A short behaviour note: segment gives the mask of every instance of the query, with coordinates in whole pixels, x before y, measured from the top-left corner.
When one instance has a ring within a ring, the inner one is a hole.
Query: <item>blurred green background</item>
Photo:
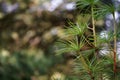
[[[77,10],[75,10],[75,4],[74,0],[0,0],[0,80],[57,80],[61,77],[61,80],[80,80],[76,77],[71,75],[74,75],[72,69],[73,60],[73,56],[69,54],[64,55],[56,55],[55,50],[57,49],[54,45],[58,38],[63,38],[64,34],[63,33],[63,28],[68,25],[67,21],[76,22]]]

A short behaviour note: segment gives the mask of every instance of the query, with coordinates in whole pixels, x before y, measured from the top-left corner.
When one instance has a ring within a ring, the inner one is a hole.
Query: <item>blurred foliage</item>
[[[56,55],[54,51],[55,51],[56,47],[54,47],[54,43],[58,38],[62,38],[64,34],[63,33],[63,29],[65,25],[68,25],[67,20],[74,22],[75,20],[76,15],[75,10],[69,10],[63,9],[61,5],[65,5],[65,4],[70,2],[73,0],[65,0],[65,3],[60,4],[54,11],[48,11],[46,6],[48,5],[49,7],[50,3],[50,0],[0,0],[0,80],[48,80],[52,80],[51,76],[56,76],[58,72],[59,73],[65,76],[67,74],[71,74],[70,70],[71,68],[72,61],[68,60],[72,57],[68,55]]]
[[[62,61],[62,57],[59,56],[57,57],[58,56],[54,57],[56,56],[52,57],[45,57],[44,54],[41,53],[41,52],[37,54],[29,55],[26,53],[25,54],[23,50],[23,52],[18,51],[20,52],[15,52],[11,55],[10,56],[6,55],[7,56],[3,55],[1,55],[0,58],[1,63],[0,64],[1,64],[0,67],[0,79],[5,80],[31,80],[32,75],[33,76],[37,76],[44,75],[49,73],[50,69],[53,65],[57,63],[61,63],[63,60]],[[55,61],[56,57],[59,60]],[[4,53],[5,55],[5,52],[8,52],[4,50]]]

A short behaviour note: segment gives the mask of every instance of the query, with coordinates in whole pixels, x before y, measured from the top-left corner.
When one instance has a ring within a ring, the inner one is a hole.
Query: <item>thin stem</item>
[[[84,67],[84,69],[88,72],[90,72],[90,70],[86,62],[86,61],[83,56],[79,51],[76,52],[81,55],[79,56],[81,57],[79,57],[81,62]]]
[[[117,37],[116,36],[117,30],[115,18],[115,13],[113,13],[113,19],[114,23],[113,21],[114,27],[114,63],[113,70],[114,68],[114,73],[115,75],[117,70],[116,69],[116,64],[117,66],[116,62],[116,58],[117,46]]]
[[[86,62],[86,61],[83,56],[78,50],[77,52],[79,55],[80,53],[80,59],[84,67],[84,68],[87,72],[91,78],[93,80],[94,80],[94,78],[90,69],[89,68],[89,67]]]
[[[92,23],[93,35],[94,41],[94,45],[96,48],[96,35],[95,26],[94,13],[93,6],[91,6],[91,11]]]
[[[104,75],[100,74],[100,80],[103,80],[103,76]]]
[[[78,52],[76,53],[80,55],[79,58],[83,66],[83,67],[91,78],[93,80],[94,80],[94,77],[93,77],[90,69],[84,57],[80,52],[79,50],[75,52]],[[79,41],[80,37],[81,36],[77,36],[78,40],[78,45],[80,42]]]

